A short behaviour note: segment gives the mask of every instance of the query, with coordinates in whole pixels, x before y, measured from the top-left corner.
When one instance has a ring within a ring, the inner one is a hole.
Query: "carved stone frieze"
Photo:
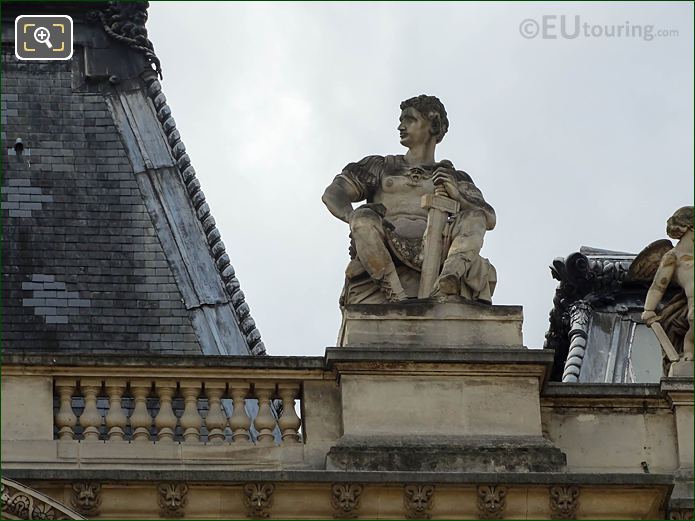
[[[269,509],[271,508],[273,500],[272,497],[275,487],[272,483],[248,483],[243,487],[244,495],[244,502],[247,512],[247,517],[252,518],[263,519],[268,518],[270,514]]]
[[[554,519],[576,519],[576,515],[579,502],[580,488],[575,485],[568,485],[566,486],[554,486],[550,488],[550,499],[551,517]]]
[[[491,486],[486,485],[477,487],[477,506],[480,519],[502,519],[504,510],[506,506],[507,487],[503,486]]]
[[[98,516],[102,500],[101,495],[101,484],[97,482],[93,482],[85,481],[72,484],[72,492],[71,503],[74,508],[82,514],[88,517]]]
[[[160,509],[160,516],[166,518],[172,518],[183,517],[185,507],[188,501],[188,486],[183,483],[161,483],[158,487],[158,502]]]
[[[434,496],[434,485],[406,485],[404,488],[404,503],[406,514],[406,518],[411,519],[430,519]]]
[[[350,519],[355,518],[359,515],[360,497],[364,488],[361,484],[351,483],[337,483],[332,485],[331,490],[331,504],[334,510],[333,517],[337,519]]]
[[[2,482],[0,486],[0,501],[2,508],[2,519],[45,520],[83,519],[80,515],[54,500],[37,491],[6,478],[2,478]]]

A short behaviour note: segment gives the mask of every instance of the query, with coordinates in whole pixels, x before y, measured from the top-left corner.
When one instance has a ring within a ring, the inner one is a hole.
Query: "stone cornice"
[[[270,470],[264,471],[192,469],[179,470],[95,469],[76,469],[67,471],[63,468],[43,469],[4,469],[2,473],[14,479],[52,481],[94,480],[104,482],[180,481],[204,483],[222,482],[231,484],[256,481],[320,483],[334,482],[389,483],[430,483],[475,484],[480,483],[517,485],[552,485],[565,484],[607,486],[643,486],[673,488],[673,474],[621,473],[611,473],[527,472],[523,473],[509,472],[478,473],[468,472],[392,472],[368,471],[287,470],[283,471]]]

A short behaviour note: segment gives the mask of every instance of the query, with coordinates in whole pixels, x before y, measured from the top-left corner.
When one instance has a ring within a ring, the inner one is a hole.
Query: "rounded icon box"
[[[20,15],[15,20],[15,55],[18,60],[68,60],[72,58],[73,50],[73,19],[68,15]]]

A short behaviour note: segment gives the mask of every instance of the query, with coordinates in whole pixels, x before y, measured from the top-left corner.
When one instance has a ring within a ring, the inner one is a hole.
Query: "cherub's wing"
[[[673,244],[667,239],[661,239],[652,243],[643,249],[636,257],[631,264],[628,273],[629,280],[651,282],[660,264],[661,260],[665,253],[669,251],[673,248]]]

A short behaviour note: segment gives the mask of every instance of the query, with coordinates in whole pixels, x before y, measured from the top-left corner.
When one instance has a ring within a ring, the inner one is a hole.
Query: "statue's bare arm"
[[[676,256],[672,251],[668,251],[663,257],[646,297],[642,317],[649,326],[657,317],[655,311],[656,307],[663,297],[673,276],[677,262]]]
[[[326,188],[322,197],[322,201],[333,215],[344,222],[349,223],[353,210],[352,202],[357,202],[363,199],[358,188],[347,180],[341,177],[336,177],[330,185]]]

